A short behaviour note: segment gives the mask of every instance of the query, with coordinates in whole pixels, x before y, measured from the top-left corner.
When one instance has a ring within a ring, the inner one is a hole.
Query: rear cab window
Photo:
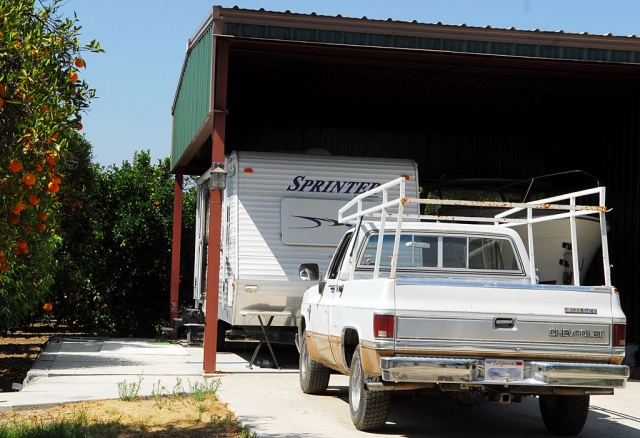
[[[416,232],[417,233],[403,233],[400,238],[398,256],[397,269],[408,271],[426,270],[439,271],[469,271],[481,273],[498,273],[523,274],[522,266],[513,242],[508,236],[490,235],[441,234]],[[374,267],[376,262],[376,254],[379,235],[371,232],[367,237],[365,248],[359,257],[358,268],[365,269]],[[391,233],[384,236],[380,265],[381,269],[390,268],[395,236]]]

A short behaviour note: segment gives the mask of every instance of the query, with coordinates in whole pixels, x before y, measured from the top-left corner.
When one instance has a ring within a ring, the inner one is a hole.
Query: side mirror
[[[308,263],[306,264],[301,264],[299,267],[299,276],[302,280],[307,281],[316,281],[320,279],[319,269],[318,264],[312,263]]]

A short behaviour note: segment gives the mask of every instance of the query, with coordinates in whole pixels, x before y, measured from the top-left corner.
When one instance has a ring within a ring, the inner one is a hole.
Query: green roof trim
[[[211,26],[191,48],[187,54],[173,108],[173,123],[171,164],[173,169],[201,127],[211,109],[211,89],[213,58],[213,31]]]
[[[372,33],[367,33],[288,27],[225,22],[225,34],[237,37],[334,44],[444,51],[467,53],[500,55],[537,58],[611,62],[640,63],[640,57],[638,51],[634,51],[528,44],[441,38],[433,38],[412,36]]]

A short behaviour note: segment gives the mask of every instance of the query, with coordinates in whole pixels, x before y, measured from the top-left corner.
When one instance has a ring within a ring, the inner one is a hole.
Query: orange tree
[[[55,283],[46,296],[53,304],[52,315],[58,319],[82,328],[85,332],[106,335],[154,336],[158,331],[159,326],[168,324],[174,182],[168,157],[152,165],[149,151],[134,153],[133,162],[124,161],[120,167],[94,168],[93,175],[74,175],[74,179],[86,194],[75,192],[74,200],[65,198],[61,225],[65,238],[56,256],[61,265],[56,274]],[[185,303],[191,303],[195,221],[195,190],[191,188],[185,192],[183,211],[183,234],[181,294]]]
[[[67,163],[64,183],[58,192],[59,200],[57,211],[58,223],[56,233],[62,238],[53,255],[57,265],[53,272],[53,283],[44,294],[45,301],[52,305],[47,316],[67,322],[75,321],[78,313],[86,313],[88,307],[79,305],[94,295],[91,279],[92,268],[101,261],[94,255],[91,242],[94,237],[94,223],[93,219],[96,215],[96,203],[94,199],[94,182],[99,168],[91,162],[91,144],[78,134],[70,142],[72,162]]]
[[[44,294],[52,282],[52,274],[55,269],[54,251],[61,241],[56,232],[61,187],[64,187],[66,170],[74,161],[70,143],[81,127],[81,116],[96,92],[81,79],[81,69],[86,66],[80,54],[85,51],[102,52],[95,40],[83,47],[78,39],[80,28],[77,21],[61,17],[58,8],[60,0],[34,5],[34,0],[0,0],[0,293],[0,333],[37,313],[43,303]]]

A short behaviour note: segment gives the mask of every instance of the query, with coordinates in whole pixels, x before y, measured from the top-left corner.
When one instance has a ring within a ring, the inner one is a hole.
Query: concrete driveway
[[[230,408],[247,427],[256,432],[260,438],[291,437],[371,437],[372,433],[358,432],[351,423],[348,401],[348,377],[332,374],[326,395],[318,396],[304,395],[299,388],[296,354],[278,351],[278,359],[287,368],[280,370],[254,368],[249,371],[242,356],[251,357],[245,353],[218,353],[219,370],[234,370],[221,377],[220,399],[228,403]],[[429,395],[415,401],[411,392],[393,393],[391,409],[386,427],[374,434],[387,437],[514,437],[549,437],[540,415],[537,399],[527,398],[522,402],[505,405],[486,402],[477,407],[463,407],[456,405],[447,395]],[[593,396],[587,424],[579,436],[583,438],[624,437],[640,438],[640,381],[629,381],[627,388],[617,391],[614,396]]]
[[[349,413],[347,376],[332,375],[326,396],[303,395],[298,384],[298,354],[294,347],[276,348],[276,356],[283,369],[247,367],[255,345],[248,344],[229,352],[217,354],[217,370],[222,373],[205,377],[202,372],[203,348],[174,345],[159,345],[151,340],[67,338],[53,338],[26,378],[32,380],[21,392],[0,393],[0,412],[21,409],[52,406],[82,400],[118,398],[118,383],[123,381],[134,382],[143,376],[140,396],[151,395],[153,383],[160,381],[170,389],[179,377],[185,384],[211,378],[220,378],[219,396],[248,428],[257,433],[260,438],[291,437],[361,437],[370,436],[409,437],[549,437],[539,414],[537,399],[527,399],[519,404],[505,405],[486,403],[474,408],[466,408],[456,405],[449,397],[441,395],[426,396],[419,400],[412,400],[412,393],[394,393],[387,426],[376,434],[360,432],[353,427]],[[585,438],[605,437],[640,438],[640,381],[629,381],[627,388],[616,392],[615,396],[596,396],[591,399],[591,409],[587,423],[580,437]],[[264,347],[257,359],[258,365],[271,358]]]

